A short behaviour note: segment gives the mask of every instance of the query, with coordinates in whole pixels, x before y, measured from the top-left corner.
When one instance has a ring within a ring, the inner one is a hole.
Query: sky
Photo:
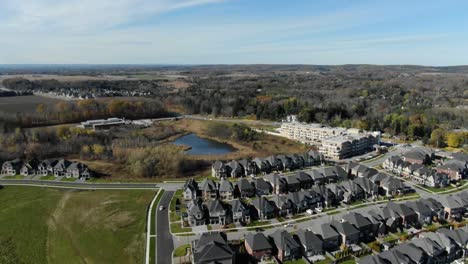
[[[443,66],[468,64],[468,0],[320,0],[92,0],[0,0],[0,64],[312,64],[325,65],[348,64],[409,64]]]

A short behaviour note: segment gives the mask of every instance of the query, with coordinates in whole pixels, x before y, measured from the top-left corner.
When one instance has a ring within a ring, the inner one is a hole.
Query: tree
[[[92,149],[94,154],[98,156],[102,155],[105,151],[105,147],[102,145],[98,144],[94,144],[93,146],[92,144]]]
[[[462,133],[458,133],[452,132],[454,133],[448,133],[446,137],[447,137],[447,144],[449,147],[456,148],[460,147],[464,140]]]
[[[446,132],[445,130],[441,128],[437,128],[432,131],[430,139],[430,143],[434,146],[438,148],[444,147],[445,146],[445,142]]]
[[[44,113],[46,109],[46,106],[44,104],[40,103],[41,104],[38,104],[36,108],[36,112],[40,114]]]

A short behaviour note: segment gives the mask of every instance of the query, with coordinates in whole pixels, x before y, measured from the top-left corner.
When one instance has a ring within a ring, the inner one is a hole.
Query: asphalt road
[[[55,187],[60,188],[83,189],[91,190],[96,189],[153,189],[158,188],[158,185],[154,183],[100,183],[78,182],[74,182],[48,181],[36,180],[20,179],[16,180],[10,179],[8,180],[0,180],[0,185],[19,185],[32,186]]]
[[[174,191],[165,191],[162,197],[156,210],[156,232],[157,230],[156,236],[157,240],[156,251],[157,256],[156,259],[156,263],[172,263],[172,253],[174,249],[174,246],[172,234],[170,232],[168,210],[170,202],[174,194]],[[159,206],[163,206],[166,208],[163,210],[159,210]]]

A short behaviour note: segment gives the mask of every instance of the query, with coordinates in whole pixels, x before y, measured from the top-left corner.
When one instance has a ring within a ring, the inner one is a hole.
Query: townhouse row
[[[74,162],[64,159],[57,159],[59,160],[52,159],[44,160],[32,159],[27,161],[23,161],[19,159],[3,162],[1,168],[1,175],[11,176],[20,175],[27,177],[28,176],[49,176],[73,178],[81,179],[79,178],[87,179],[91,178],[93,173],[86,165],[82,163]]]

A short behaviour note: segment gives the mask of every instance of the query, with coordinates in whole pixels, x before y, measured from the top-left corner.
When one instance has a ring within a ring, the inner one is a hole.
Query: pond
[[[230,145],[208,139],[202,138],[197,135],[192,133],[181,137],[172,142],[177,145],[189,146],[191,149],[187,150],[186,153],[192,155],[221,155],[230,153],[236,151],[236,149]]]

